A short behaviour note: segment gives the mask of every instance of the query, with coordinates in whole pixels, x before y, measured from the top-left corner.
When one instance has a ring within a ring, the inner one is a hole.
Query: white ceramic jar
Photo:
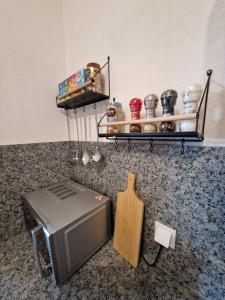
[[[198,84],[192,84],[192,85],[182,91],[182,96],[184,108],[184,114],[192,113],[196,113],[198,109],[198,103],[200,99],[202,93],[202,89],[200,85]],[[196,120],[183,120],[180,124],[180,129],[182,132],[191,131],[196,131]]]

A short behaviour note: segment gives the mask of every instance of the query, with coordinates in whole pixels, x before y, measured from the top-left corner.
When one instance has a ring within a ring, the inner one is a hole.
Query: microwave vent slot
[[[72,190],[67,188],[67,189],[64,190],[59,192],[55,193],[58,197],[64,196],[64,195],[69,193],[73,191]]]
[[[60,186],[49,188],[48,187],[48,191],[55,195],[56,196],[61,200],[65,200],[76,194],[76,191],[72,190],[73,189],[66,187],[68,186],[61,185]]]
[[[58,192],[67,188],[68,187],[66,187],[62,185],[58,185],[60,186],[53,187],[48,189],[49,191],[55,193],[53,192]]]
[[[76,192],[72,192],[68,194],[59,198],[62,200],[64,200],[76,194]]]

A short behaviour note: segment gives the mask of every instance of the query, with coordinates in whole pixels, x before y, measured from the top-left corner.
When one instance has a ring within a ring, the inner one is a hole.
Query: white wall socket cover
[[[154,240],[156,241],[167,248],[169,247],[173,249],[175,249],[175,248],[176,230],[170,228],[157,221],[155,221],[155,233]]]
[[[171,237],[171,232],[170,232],[162,227],[163,226],[157,226],[155,232],[155,238],[154,236],[155,241],[167,248],[169,248]]]

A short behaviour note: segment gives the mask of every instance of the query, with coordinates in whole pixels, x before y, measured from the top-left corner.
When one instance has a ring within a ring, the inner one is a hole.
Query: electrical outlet
[[[155,221],[155,233],[154,240],[165,247],[167,248],[171,247],[169,248],[175,249],[175,248],[176,230],[172,229],[169,227],[157,221]]]

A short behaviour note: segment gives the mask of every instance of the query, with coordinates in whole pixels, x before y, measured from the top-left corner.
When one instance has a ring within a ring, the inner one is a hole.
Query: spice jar
[[[161,103],[163,107],[163,116],[169,116],[174,114],[174,107],[176,103],[177,97],[177,92],[174,90],[170,89],[163,92],[161,96]],[[173,121],[164,121],[160,124],[159,129],[162,132],[172,132],[176,130],[176,123]]]
[[[93,91],[93,92],[97,92],[101,93],[103,92],[102,85],[102,75],[100,69],[100,65],[97,63],[88,63],[86,67],[86,70],[87,80],[92,80],[90,79],[94,78],[94,82],[90,85],[89,85],[87,89]],[[98,73],[95,77],[95,75],[98,71]]]
[[[115,98],[113,98],[113,100],[108,103],[106,110],[107,120],[108,122],[112,122],[121,121],[122,119],[122,107],[121,103],[115,101]],[[107,126],[107,133],[111,134],[114,133],[120,133],[121,131],[121,126],[119,125],[113,125],[111,126]]]
[[[158,103],[158,99],[157,95],[153,94],[150,94],[146,96],[144,100],[144,103],[146,111],[146,119],[148,119],[156,117],[156,108]],[[151,122],[149,123],[145,123],[143,127],[143,131],[146,132],[156,132],[157,130],[157,125],[155,122]]]
[[[142,106],[142,100],[139,98],[133,98],[132,100],[131,98],[129,105],[130,105],[131,117],[132,120],[136,120],[140,119],[140,114]],[[142,130],[141,124],[131,124],[130,127],[130,132],[141,132]]]
[[[192,84],[191,86],[187,88],[182,91],[182,96],[184,108],[184,114],[192,113],[196,113],[198,109],[198,103],[200,99],[202,93],[202,89],[200,85],[198,84]],[[180,124],[180,129],[182,132],[189,131],[195,131],[196,129],[196,120],[182,120]]]

